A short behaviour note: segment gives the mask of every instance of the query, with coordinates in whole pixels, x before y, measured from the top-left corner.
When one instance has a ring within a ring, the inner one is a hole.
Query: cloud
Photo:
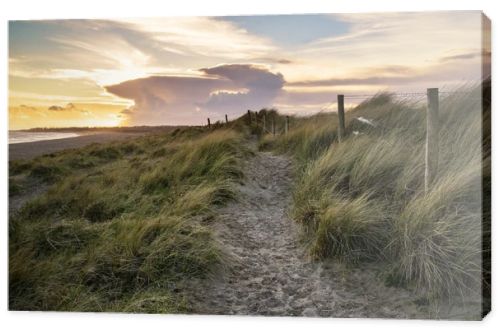
[[[274,106],[299,113],[304,110],[314,111],[337,94],[372,93],[382,90],[401,91],[425,91],[426,87],[449,86],[476,80],[481,77],[480,12],[422,12],[407,13],[340,14],[331,16],[347,29],[326,28],[313,39],[291,45],[273,39],[273,31],[264,30],[258,34],[237,22],[218,18],[191,17],[106,20],[61,20],[10,22],[9,27],[9,100],[11,105],[40,105],[40,110],[58,117],[71,114],[66,103],[107,104],[113,108],[114,116],[132,124],[201,124],[207,117],[224,118],[224,114],[236,115],[247,109]],[[276,16],[258,18],[277,28],[281,26]],[[312,33],[306,23],[296,27],[310,37]],[[485,71],[491,58],[484,54]],[[297,17],[291,16],[290,20],[295,25]],[[132,107],[122,112],[124,107],[133,103]]]
[[[57,111],[74,110],[80,110],[72,103],[67,103],[65,107],[64,107],[57,105],[53,105],[49,107],[48,108],[49,111]]]
[[[204,122],[206,117],[223,117],[224,114],[237,115],[248,109],[258,109],[269,106],[281,91],[285,81],[281,73],[273,73],[267,67],[251,64],[224,64],[213,67],[199,69],[199,76],[155,76],[122,82],[122,83],[105,87],[108,92],[134,101],[134,106],[120,113],[127,116],[130,124],[199,124]]]
[[[220,65],[215,67],[199,69],[201,72],[207,74],[217,76],[221,78],[226,78],[238,84],[241,84],[248,88],[256,90],[273,90],[281,88],[284,82],[283,76],[279,73],[276,74],[269,71],[266,67],[248,64],[230,64],[226,65]]]
[[[257,109],[267,106],[277,95],[282,88],[285,82],[283,76],[279,73],[276,74],[263,67],[259,67],[254,65],[236,64],[231,64],[202,69],[200,71],[206,74],[218,76],[220,78],[228,79],[235,84],[237,89],[243,88],[244,91],[229,92],[225,91],[212,93],[209,100],[205,103],[199,105],[200,107],[215,110],[236,110]]]
[[[30,106],[28,105],[22,104],[18,106],[23,109],[30,110],[34,111],[37,110],[36,107]]]
[[[429,12],[411,13],[335,14],[336,19],[345,22],[349,25],[349,31],[344,34],[325,38],[313,42],[295,52],[294,58],[301,60],[302,66],[296,66],[287,71],[282,71],[290,81],[297,81],[323,79],[334,77],[341,78],[354,77],[361,67],[368,67],[379,68],[386,66],[400,66],[420,69],[437,65],[441,63],[440,58],[448,56],[454,50],[473,50],[468,52],[475,52],[481,39],[480,12]],[[441,80],[444,84],[455,83],[465,77],[459,68],[453,75],[441,76]],[[478,64],[477,59],[470,58],[459,60],[465,64]],[[479,77],[477,69],[475,74],[466,78],[470,80]],[[375,73],[370,76],[380,77],[384,75]]]
[[[121,120],[118,116],[121,107],[114,105],[69,103],[63,106],[59,105],[52,105],[48,107],[45,105],[38,105],[34,106],[21,104],[9,106],[9,127],[12,129],[26,129],[36,127],[70,127],[74,126],[78,127],[99,126],[118,126]]]
[[[286,58],[263,57],[262,57],[258,58],[251,59],[251,62],[262,63],[270,64],[274,64],[289,65],[294,63],[294,61],[290,59]]]
[[[21,48],[15,42],[10,49],[9,60],[11,72],[20,75],[54,78],[91,78],[100,83],[106,85],[158,73],[168,74],[172,67],[183,70],[197,62],[197,67],[224,61],[238,61],[265,57],[272,53],[276,54],[277,49],[268,38],[253,35],[233,23],[207,17],[170,17],[162,18],[103,20],[49,20],[38,22],[11,22],[10,27],[10,35],[13,40],[18,36],[29,39],[29,45]],[[29,47],[31,52],[25,51]]]
[[[278,58],[277,63],[282,64],[291,64],[294,62],[288,59],[279,59]]]
[[[481,54],[479,49],[466,53],[461,53],[443,56],[436,58],[436,61],[423,65],[417,66],[389,65],[360,68],[354,70],[348,75],[340,75],[326,78],[302,80],[287,81],[286,87],[307,88],[328,88],[355,86],[372,86],[372,89],[385,90],[398,90],[405,89],[409,85],[422,87],[422,83],[431,83],[432,85],[457,84],[457,83],[477,80],[480,78],[479,65],[478,61],[468,61],[471,59],[479,58]]]
[[[354,78],[334,78],[318,80],[311,80],[291,82],[287,84],[287,86],[294,87],[305,87],[328,86],[339,86],[362,85],[373,85],[394,84],[409,81],[416,78],[411,78],[395,76],[389,76],[385,77],[376,77]]]
[[[53,105],[49,107],[48,110],[53,111],[61,111],[66,110],[62,107],[57,105]]]
[[[442,57],[441,56],[440,61],[445,62],[459,60],[463,60],[472,59],[480,56],[479,52],[475,51],[477,52],[473,52],[457,54],[449,56]]]

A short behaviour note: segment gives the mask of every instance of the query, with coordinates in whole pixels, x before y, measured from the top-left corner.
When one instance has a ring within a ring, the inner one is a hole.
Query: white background
[[[2,118],[0,122],[1,153],[0,172],[1,191],[0,252],[0,325],[3,333],[17,332],[54,333],[155,333],[193,332],[212,333],[316,333],[320,331],[336,332],[395,333],[401,334],[441,332],[448,333],[500,332],[500,311],[494,308],[498,306],[499,266],[497,246],[500,236],[495,226],[500,200],[495,190],[500,189],[498,179],[493,177],[493,305],[493,310],[483,322],[413,321],[391,320],[282,318],[210,316],[135,315],[123,314],[97,314],[38,312],[7,312],[8,275],[7,270],[7,253],[8,249],[7,232],[8,211],[7,206],[7,176],[8,90],[7,82],[8,76],[7,21],[14,19],[108,18],[121,17],[171,16],[261,14],[328,13],[383,11],[466,10],[482,10],[492,19],[493,53],[493,78],[497,77],[496,64],[496,47],[498,40],[496,25],[500,20],[500,1],[464,0],[420,0],[416,1],[378,0],[325,1],[315,0],[300,1],[290,0],[279,1],[195,0],[164,1],[144,0],[137,1],[121,0],[116,1],[93,0],[1,0],[0,5],[0,93]],[[493,82],[493,107],[499,97],[497,84]],[[499,129],[499,119],[493,111],[493,129]],[[493,132],[493,148],[498,147],[500,137]],[[499,157],[493,149],[493,169],[498,165]]]

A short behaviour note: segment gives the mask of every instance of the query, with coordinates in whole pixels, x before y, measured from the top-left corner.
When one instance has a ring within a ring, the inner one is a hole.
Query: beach
[[[82,147],[90,144],[124,140],[129,138],[141,136],[146,134],[146,132],[100,132],[98,133],[93,132],[89,133],[84,133],[75,137],[29,142],[9,144],[9,161],[21,159],[31,159],[46,154],[52,153],[63,150]]]

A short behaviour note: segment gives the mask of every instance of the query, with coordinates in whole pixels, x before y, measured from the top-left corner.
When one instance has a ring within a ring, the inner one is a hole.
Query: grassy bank
[[[481,285],[482,205],[481,184],[490,182],[489,169],[482,169],[482,160],[488,165],[489,151],[482,155],[482,135],[481,92],[480,87],[465,87],[459,92],[443,95],[440,100],[440,155],[438,175],[428,192],[424,192],[425,139],[426,131],[425,105],[398,100],[388,94],[380,94],[346,113],[348,136],[341,143],[337,143],[337,125],[336,114],[327,114],[294,120],[296,124],[287,135],[276,137],[268,135],[261,139],[260,147],[292,155],[296,162],[296,178],[292,215],[303,228],[305,241],[310,254],[316,258],[334,257],[349,263],[376,262],[383,266],[387,283],[412,287],[432,298],[457,297],[467,300],[471,296],[478,297]]]
[[[10,195],[18,196],[29,190],[25,185],[36,182],[49,188],[44,194],[30,201],[10,217],[9,230],[9,308],[15,310],[64,310],[87,311],[165,312],[171,313],[188,311],[190,306],[182,287],[184,280],[208,277],[224,265],[224,259],[212,236],[210,226],[214,208],[234,198],[233,185],[243,178],[242,161],[250,153],[245,143],[245,132],[222,128],[211,132],[201,128],[186,128],[166,134],[151,135],[121,143],[101,144],[44,156],[30,161],[14,161],[9,164]]]

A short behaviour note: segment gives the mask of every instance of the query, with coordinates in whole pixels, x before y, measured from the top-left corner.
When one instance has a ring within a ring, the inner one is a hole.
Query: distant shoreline
[[[183,127],[188,127],[185,125],[161,125],[159,126],[136,126],[114,127],[64,127],[60,128],[56,127],[43,127],[24,129],[8,130],[15,132],[54,132],[77,133],[106,133],[145,133],[161,131],[170,130]]]
[[[47,132],[19,131],[9,131],[8,143],[11,144],[25,143],[41,141],[62,139],[76,137],[82,135],[82,133],[68,132],[51,132],[45,131]]]
[[[21,159],[31,159],[46,154],[54,153],[62,150],[82,147],[90,144],[124,140],[152,133],[151,131],[145,132],[124,132],[110,131],[108,132],[98,132],[80,133],[79,136],[59,139],[55,139],[18,143],[9,144],[9,161]]]

